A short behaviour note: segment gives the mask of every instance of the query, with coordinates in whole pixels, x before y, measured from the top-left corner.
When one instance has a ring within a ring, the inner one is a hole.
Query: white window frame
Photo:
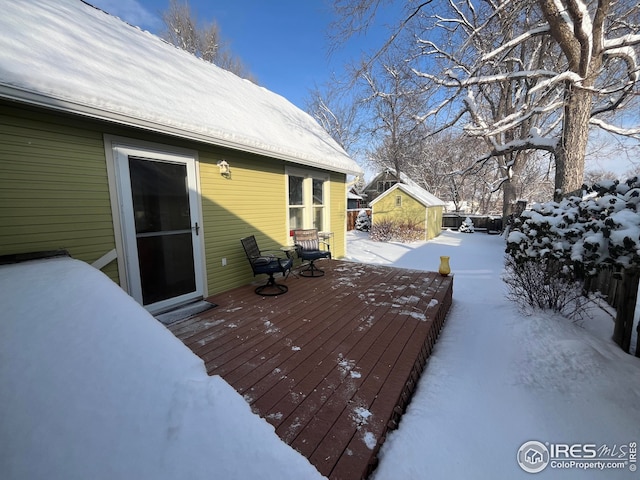
[[[309,229],[314,227],[313,225],[315,210],[319,206],[315,206],[313,202],[313,181],[314,179],[323,181],[323,203],[322,208],[323,212],[322,219],[323,227],[322,231],[326,232],[331,231],[330,218],[330,174],[321,172],[294,167],[287,167],[285,171],[285,175],[287,214],[287,233],[292,230],[290,223],[289,186],[289,176],[303,177],[303,203],[302,228]]]

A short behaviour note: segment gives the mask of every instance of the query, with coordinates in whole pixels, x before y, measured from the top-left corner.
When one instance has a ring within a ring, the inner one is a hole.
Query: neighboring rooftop
[[[386,169],[378,174],[367,186],[368,187],[374,184],[381,175],[390,174],[397,178],[398,183],[381,193],[370,203],[374,204],[378,198],[384,196],[393,189],[399,188],[407,193],[422,203],[425,207],[436,206],[445,206],[445,202],[440,199],[420,186],[404,173],[402,171],[398,176],[394,169]]]

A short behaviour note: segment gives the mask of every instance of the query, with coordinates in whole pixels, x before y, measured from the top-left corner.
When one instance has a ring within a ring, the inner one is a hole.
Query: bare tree
[[[585,171],[584,178],[584,183],[588,186],[592,186],[597,183],[602,181],[609,180],[617,180],[619,175],[614,172],[601,169],[597,168],[595,169],[589,169]]]
[[[208,62],[213,63],[242,77],[256,82],[253,76],[244,65],[242,61],[230,52],[222,40],[220,29],[216,22],[212,22],[200,25],[187,0],[170,0],[168,8],[161,14],[165,27],[163,38],[174,45]]]
[[[565,0],[557,3],[552,0],[539,0],[540,7],[548,25],[547,33],[558,43],[566,60],[567,69],[550,77],[546,89],[555,88],[553,84],[560,83],[564,97],[562,132],[556,148],[556,187],[565,192],[578,189],[581,185],[584,169],[584,159],[588,141],[588,127],[590,123],[616,133],[640,136],[640,127],[627,130],[620,129],[607,122],[605,115],[630,103],[632,91],[637,87],[639,71],[637,61],[638,46],[640,42],[640,27],[637,2],[615,2],[611,0],[602,0],[590,4],[576,0]]]
[[[542,203],[553,197],[554,187],[554,176],[553,163],[548,154],[542,154],[539,152],[532,152],[526,162],[524,163],[515,183],[515,200],[524,200],[528,202]]]
[[[322,127],[352,156],[359,156],[360,147],[358,141],[362,127],[358,121],[359,103],[344,98],[345,91],[337,78],[321,87],[316,87],[310,92],[306,102],[306,111],[315,118]]]
[[[507,185],[529,159],[520,152],[539,150],[550,152],[554,156],[556,196],[561,196],[579,190],[583,182],[584,160],[589,138],[589,126],[596,126],[621,135],[640,137],[637,116],[632,125],[614,125],[616,113],[636,106],[639,73],[637,61],[640,42],[640,7],[635,0],[598,0],[500,0],[489,2],[466,0],[430,0],[423,2],[409,2],[402,20],[381,51],[400,41],[407,47],[406,59],[425,89],[437,91],[430,103],[423,105],[421,119],[439,127],[433,131],[464,125],[466,134],[485,139],[487,148],[476,160],[482,164],[495,157]],[[383,2],[379,0],[336,0],[335,5],[339,16],[349,9],[353,16],[341,24],[343,37],[365,28]],[[384,59],[379,50],[370,59],[371,63]]]
[[[392,167],[398,177],[413,160],[419,148],[419,141],[424,135],[424,124],[417,119],[422,105],[420,90],[415,83],[415,77],[400,58],[389,50],[383,56],[383,61],[378,64],[371,64],[361,71],[360,78],[364,98],[361,103],[368,111],[369,124],[368,133],[375,147],[372,156],[373,162],[382,167]]]

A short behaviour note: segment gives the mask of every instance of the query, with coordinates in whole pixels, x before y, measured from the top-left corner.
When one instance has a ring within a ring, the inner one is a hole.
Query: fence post
[[[633,324],[638,287],[640,279],[640,270],[636,269],[623,269],[623,278],[621,288],[621,293],[617,309],[613,339],[625,352],[629,353],[630,348]]]

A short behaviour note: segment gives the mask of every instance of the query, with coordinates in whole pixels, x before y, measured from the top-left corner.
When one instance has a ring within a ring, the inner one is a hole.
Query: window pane
[[[319,231],[323,231],[324,229],[324,224],[323,220],[324,216],[324,208],[322,207],[315,207],[314,210],[313,228],[315,228]]]
[[[289,176],[289,205],[303,205],[303,183],[304,179],[303,177]]]
[[[319,179],[313,178],[313,205],[324,205],[323,196],[323,189],[324,181]]]
[[[303,221],[303,208],[294,208],[289,208],[289,223],[290,229],[304,228]]]

